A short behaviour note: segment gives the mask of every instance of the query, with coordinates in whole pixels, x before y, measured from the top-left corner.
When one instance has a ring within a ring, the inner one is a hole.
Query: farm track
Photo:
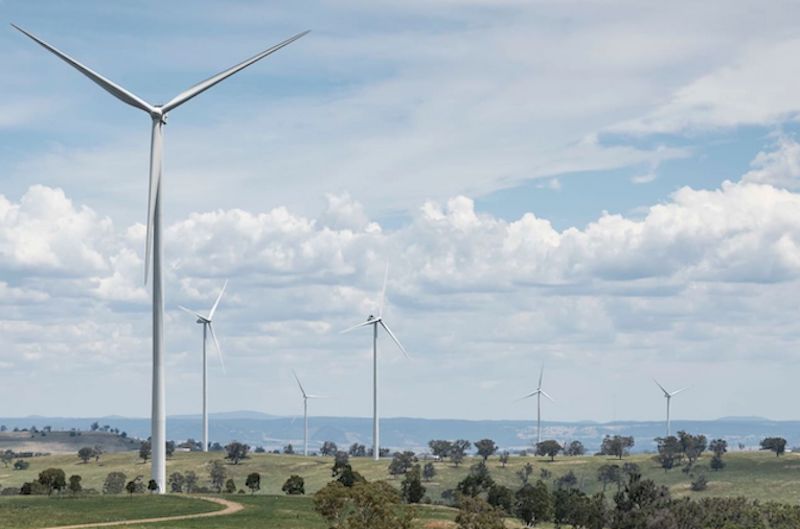
[[[124,520],[108,522],[101,522],[49,527],[43,529],[78,529],[119,526],[138,524],[165,522],[212,517],[230,515],[240,511],[244,508],[243,504],[220,498],[200,496],[196,498],[224,506],[224,509],[216,511],[202,513],[140,519]]]

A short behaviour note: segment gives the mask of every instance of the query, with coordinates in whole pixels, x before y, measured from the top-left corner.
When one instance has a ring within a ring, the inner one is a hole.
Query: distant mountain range
[[[534,421],[386,418],[381,421],[381,444],[392,449],[410,449],[424,452],[430,439],[467,439],[472,441],[491,437],[502,449],[515,450],[530,448],[536,433]],[[225,444],[232,439],[270,450],[279,449],[290,443],[297,448],[302,444],[302,419],[276,416],[252,411],[235,411],[211,414],[210,439]],[[768,436],[786,437],[790,446],[800,441],[800,421],[774,421],[759,417],[726,417],[717,420],[697,421],[674,420],[672,424],[673,433],[679,430],[705,434],[709,438],[725,438],[731,448],[756,449],[760,440]],[[637,440],[633,451],[652,451],[655,447],[653,439],[664,434],[664,423],[660,421],[623,421],[600,423],[590,421],[568,422],[543,422],[543,438],[555,439],[562,442],[579,440],[591,451],[596,451],[605,435],[631,435]],[[0,424],[10,429],[51,426],[54,430],[89,429],[93,422],[119,429],[134,437],[145,438],[149,436],[150,426],[149,419],[116,416],[77,418],[31,416],[22,418],[0,418]],[[369,446],[371,441],[371,418],[337,417],[310,417],[309,422],[312,449],[316,449],[325,441],[334,441],[341,449],[357,442]],[[179,441],[200,437],[200,415],[177,415],[168,417],[168,438]]]

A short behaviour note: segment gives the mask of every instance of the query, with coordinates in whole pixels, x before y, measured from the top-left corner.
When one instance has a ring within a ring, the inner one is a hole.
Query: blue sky
[[[660,417],[662,402],[652,376],[668,386],[692,385],[674,414],[685,419],[747,414],[796,419],[789,395],[798,371],[796,307],[800,269],[800,146],[797,142],[800,77],[791,65],[800,48],[793,3],[723,2],[647,5],[636,2],[495,1],[228,3],[5,2],[0,2],[3,21],[17,23],[154,104],[304,28],[313,33],[172,112],[166,130],[165,193],[170,413],[195,413],[199,407],[199,329],[176,308],[209,306],[225,278],[231,279],[218,322],[229,373],[212,370],[212,411],[248,408],[289,415],[301,408],[290,373],[295,367],[314,391],[337,397],[316,406],[324,415],[369,415],[369,336],[337,334],[374,310],[385,262],[391,262],[388,315],[415,359],[408,363],[386,342],[382,355],[383,411],[390,416],[525,418],[534,412],[512,401],[530,390],[543,362],[557,403],[546,413],[563,420]],[[1,415],[147,415],[149,378],[149,297],[141,283],[149,136],[149,118],[117,101],[8,26],[0,35],[0,175],[0,287],[4,315],[0,320],[0,402],[18,402]],[[56,401],[46,394],[15,399],[33,384],[75,388]],[[748,398],[738,390],[746,384],[761,396]],[[118,388],[135,388],[136,399]]]

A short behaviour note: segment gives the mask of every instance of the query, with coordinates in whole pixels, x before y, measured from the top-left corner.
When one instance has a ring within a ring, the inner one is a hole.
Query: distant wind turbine
[[[303,386],[300,381],[299,377],[297,376],[296,372],[292,371],[296,380],[300,390],[303,398],[304,414],[304,444],[303,455],[308,457],[308,399],[321,399],[326,397],[315,395],[311,395],[306,393]]]
[[[382,316],[388,277],[389,268],[387,263],[383,285],[379,300],[378,309],[378,317],[370,314],[365,322],[361,323],[340,332],[345,333],[351,331],[357,328],[369,325],[373,325],[373,448],[373,457],[375,461],[379,460],[380,454],[379,425],[378,396],[378,365],[377,348],[378,326],[382,327],[406,357],[409,358],[408,353],[388,326]]]
[[[224,372],[225,368],[222,351],[218,341],[212,324],[213,318],[227,285],[228,281],[226,280],[217,298],[207,316],[206,316],[182,306],[178,306],[184,311],[197,318],[196,323],[202,324],[203,330],[202,363],[203,363],[202,376],[202,436],[203,442],[202,451],[207,453],[209,444],[208,427],[207,386],[207,335],[210,333],[216,348],[220,362]]]
[[[671,434],[670,411],[671,401],[672,397],[684,391],[689,388],[682,388],[678,390],[671,392],[667,391],[657,380],[653,379],[654,381],[663,392],[666,399],[666,435],[668,438]]]
[[[543,395],[554,403],[556,401],[546,392],[542,389],[543,375],[543,365],[540,371],[540,375],[537,389],[533,392],[520,398],[517,400],[522,400],[537,396],[537,443],[541,443],[541,396]]]
[[[13,27],[73,67],[122,102],[146,112],[152,118],[152,131],[150,161],[150,173],[145,260],[145,283],[147,283],[149,269],[152,259],[153,349],[152,409],[151,415],[152,478],[158,486],[158,493],[166,493],[166,408],[165,404],[163,300],[162,249],[161,179],[162,174],[163,130],[169,112],[238,72],[306,35],[308,31],[300,33],[260,53],[189,88],[164,104],[151,104],[104,77],[30,33],[12,24]]]

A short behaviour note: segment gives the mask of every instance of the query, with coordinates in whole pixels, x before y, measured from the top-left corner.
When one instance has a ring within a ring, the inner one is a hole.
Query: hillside
[[[7,450],[18,452],[48,453],[55,454],[69,453],[74,454],[82,447],[87,446],[93,447],[97,446],[101,447],[104,453],[111,453],[138,449],[139,441],[129,438],[124,438],[108,432],[93,432],[89,431],[77,432],[67,432],[59,431],[31,433],[19,431],[21,432],[0,432],[0,452]]]

